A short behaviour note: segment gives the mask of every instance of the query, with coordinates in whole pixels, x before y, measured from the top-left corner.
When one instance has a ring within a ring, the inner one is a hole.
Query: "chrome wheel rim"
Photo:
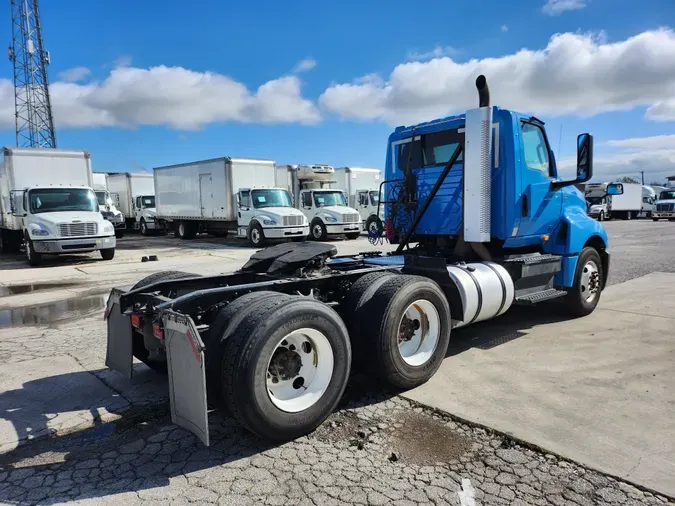
[[[254,228],[254,229],[251,230],[251,239],[254,244],[258,244],[260,240],[260,234],[258,230]]]
[[[317,224],[313,226],[313,234],[315,238],[320,238],[322,235],[322,229],[321,225]]]
[[[591,260],[584,265],[581,273],[580,286],[581,297],[588,303],[593,302],[598,295],[600,290],[600,276],[599,269],[595,261]]]
[[[397,339],[399,353],[404,362],[415,367],[421,366],[430,360],[434,353],[440,339],[440,330],[441,326],[439,313],[435,306],[429,301],[424,299],[420,299],[411,303],[406,309],[399,322]]]
[[[326,336],[316,329],[303,328],[292,332],[280,340],[277,344],[268,363],[266,371],[266,384],[268,395],[272,403],[280,410],[291,413],[301,412],[309,408],[318,402],[327,390],[333,375],[334,359],[332,347]]]

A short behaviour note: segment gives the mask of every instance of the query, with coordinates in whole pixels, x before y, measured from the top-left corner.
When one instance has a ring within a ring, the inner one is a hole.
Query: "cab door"
[[[520,238],[535,237],[551,233],[558,222],[561,211],[561,192],[556,189],[552,189],[551,184],[556,176],[553,158],[542,122],[532,119],[519,122],[520,153],[517,159],[521,175],[521,193],[519,203],[520,222],[518,228],[512,231],[512,235]]]

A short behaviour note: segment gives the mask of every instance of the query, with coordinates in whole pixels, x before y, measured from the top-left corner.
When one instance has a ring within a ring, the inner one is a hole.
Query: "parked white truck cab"
[[[349,239],[355,239],[359,237],[361,230],[361,219],[357,210],[348,206],[346,195],[342,190],[331,188],[331,184],[336,183],[334,167],[324,165],[282,165],[277,167],[276,174],[277,186],[288,188],[293,196],[295,207],[301,211],[307,218],[309,222],[310,237],[315,240],[324,240],[330,235],[339,235],[344,234]]]
[[[238,237],[248,239],[251,244],[257,247],[263,245],[267,239],[289,239],[303,242],[309,234],[309,224],[303,213],[294,208],[286,188],[275,186],[276,162],[269,160],[224,157],[163,167],[154,168],[157,219],[160,227],[173,230],[177,236],[183,239],[192,239],[201,231],[217,236],[226,236],[229,230],[235,230]]]
[[[363,230],[381,235],[384,216],[384,206],[378,206],[380,198],[381,170],[372,168],[342,167],[335,169],[336,188],[343,190],[347,193],[349,206],[358,210]]]
[[[116,239],[113,225],[101,215],[97,199],[92,188],[93,184],[89,152],[35,148],[3,148],[4,159],[0,171],[0,252],[18,252],[22,243],[25,242],[27,260],[31,266],[39,265],[44,254],[68,254],[100,250],[103,259],[110,260],[114,257]]]
[[[240,189],[238,193],[238,238],[248,238],[251,244],[257,247],[265,244],[266,239],[286,239],[290,237],[293,242],[304,242],[309,234],[309,223],[306,217],[292,206],[292,200],[287,190],[282,188],[269,188],[255,187],[248,189]]]
[[[100,212],[104,218],[112,223],[115,228],[115,234],[117,238],[123,237],[126,227],[126,223],[124,215],[117,208],[111,194],[107,188],[107,174],[94,172],[92,174],[93,188],[97,198]]]
[[[655,209],[652,214],[653,221],[658,221],[661,219],[667,219],[671,221],[675,221],[675,188],[662,190],[661,190],[655,205]]]
[[[143,235],[148,235],[157,228],[154,200],[155,191],[153,174],[149,173],[107,173],[108,190],[118,195],[118,207],[126,216],[127,227],[140,230]]]
[[[615,195],[611,196],[607,195],[607,188],[610,183],[607,182],[603,183],[588,183],[585,188],[585,196],[588,206],[588,215],[601,221],[617,218],[625,219],[629,220],[638,216],[642,210],[642,186],[638,184],[623,183],[624,193],[621,195]]]

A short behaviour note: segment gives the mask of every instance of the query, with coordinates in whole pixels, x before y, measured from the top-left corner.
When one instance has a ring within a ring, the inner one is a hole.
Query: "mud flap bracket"
[[[133,351],[132,347],[133,331],[129,316],[122,312],[119,304],[120,296],[123,292],[113,288],[107,302],[104,317],[107,322],[107,331],[106,366],[121,373],[130,380],[132,378],[133,364]]]
[[[209,433],[205,373],[204,345],[192,319],[188,316],[168,310],[162,313],[162,319],[165,335],[165,341],[169,381],[169,393],[172,422],[190,431],[199,437],[205,445],[209,447]]]

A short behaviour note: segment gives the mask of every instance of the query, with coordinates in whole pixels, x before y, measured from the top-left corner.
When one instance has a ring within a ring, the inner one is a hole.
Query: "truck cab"
[[[300,190],[299,203],[300,209],[311,223],[309,232],[312,239],[317,240],[325,240],[328,235],[345,234],[348,239],[356,239],[361,233],[361,221],[359,213],[353,208],[348,207],[347,200],[344,192],[336,189],[314,188]]]
[[[103,259],[108,260],[113,258],[116,245],[114,225],[102,217],[96,195],[90,187],[57,187],[51,186],[30,188],[13,192],[13,213],[20,221],[25,243],[27,258],[30,265],[35,266],[40,264],[45,254],[63,254],[89,252],[99,250]]]
[[[115,229],[115,234],[117,238],[123,237],[126,229],[126,223],[124,215],[117,209],[112,195],[106,189],[95,189],[95,194],[98,202],[99,210],[104,218],[112,223]]]
[[[140,195],[133,197],[132,206],[134,214],[134,227],[140,230],[142,235],[147,236],[154,232],[158,229],[156,215],[155,195]]]
[[[357,189],[356,192],[355,206],[359,212],[364,230],[370,234],[371,232],[380,236],[383,226],[382,221],[384,218],[384,207],[378,205],[380,200],[380,192],[379,188],[371,188],[367,189]]]
[[[309,222],[303,213],[293,207],[291,197],[287,189],[272,187],[254,187],[239,189],[237,195],[238,214],[237,227],[237,233],[239,238],[247,238],[251,244],[256,247],[263,246],[267,239],[290,239],[296,242],[301,242],[306,240],[309,233]]]
[[[658,221],[661,219],[667,219],[670,221],[675,221],[675,188],[662,190],[661,191],[655,204],[655,209],[652,213],[652,217],[653,221]]]

